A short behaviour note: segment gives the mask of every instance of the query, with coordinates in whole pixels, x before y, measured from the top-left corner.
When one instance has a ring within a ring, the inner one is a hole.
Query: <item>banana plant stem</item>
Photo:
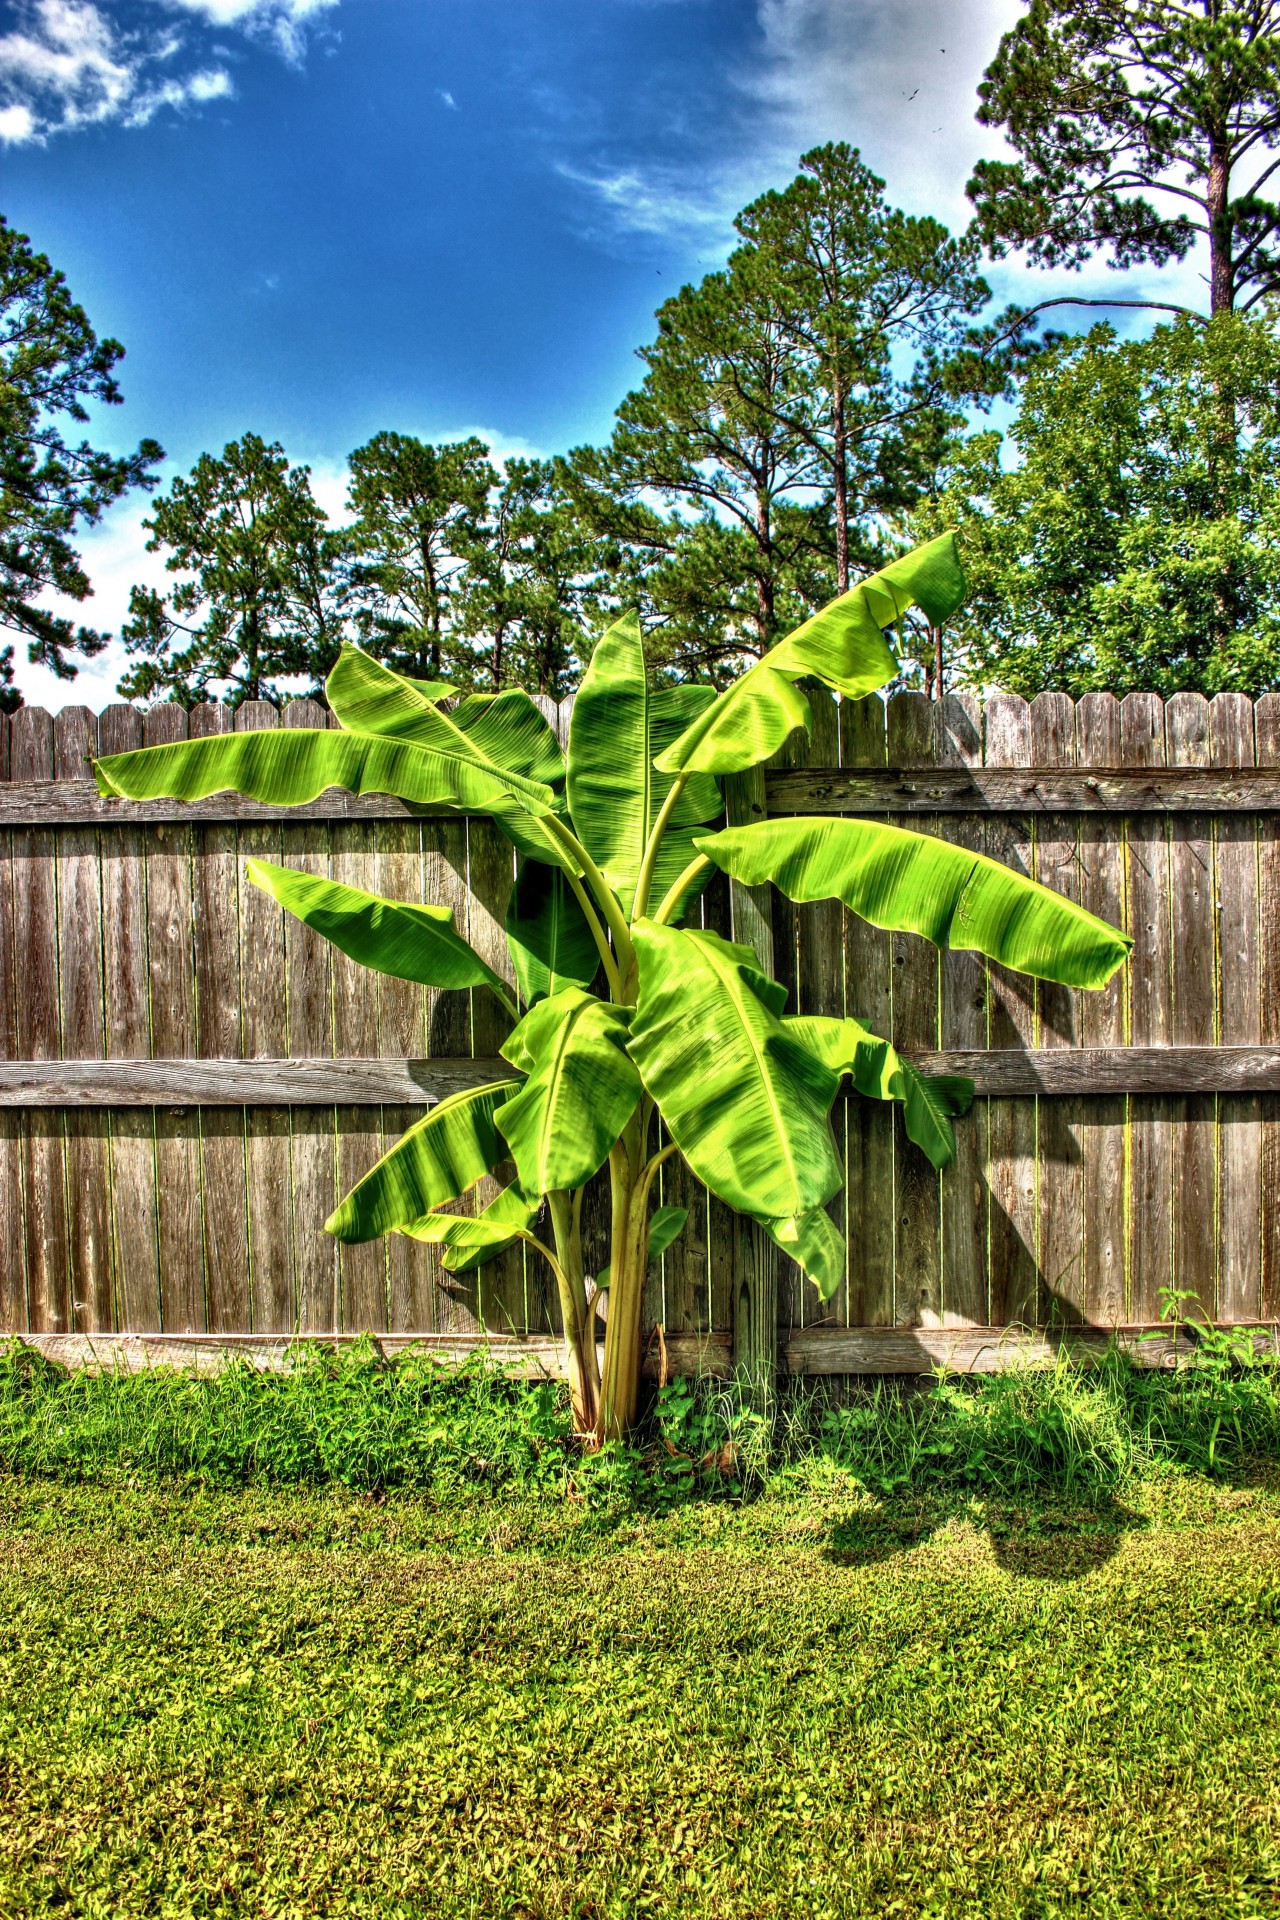
[[[675,778],[656,818],[645,848],[635,894],[632,915],[633,921],[645,916],[662,837],[689,779],[689,774],[681,774]]]
[[[611,997],[615,1002],[621,1001],[621,983],[613,953],[606,934],[590,898],[579,877],[566,872],[566,877],[590,929],[605,970]]]
[[[597,900],[613,939],[619,973],[623,980],[634,970],[635,955],[629,932],[619,901],[595,862],[576,836],[555,817],[547,815],[541,821],[544,831],[579,864]]]
[[[704,869],[712,864],[706,856],[699,854],[682,872],[664,897],[653,917],[656,924],[666,924],[678,905],[680,898],[688,886]]]

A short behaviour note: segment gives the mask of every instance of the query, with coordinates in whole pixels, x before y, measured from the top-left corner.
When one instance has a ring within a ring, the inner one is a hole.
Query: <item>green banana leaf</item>
[[[654,771],[653,759],[717,698],[712,688],[693,685],[654,689],[648,681],[638,616],[630,612],[608,629],[597,644],[574,705],[569,732],[567,795],[576,833],[619,896],[625,914],[630,914],[647,839],[673,780]],[[652,897],[656,903],[693,858],[693,828],[718,818],[723,808],[715,780],[705,774],[690,780],[673,811],[654,875]]]
[[[387,975],[449,990],[489,985],[506,997],[506,984],[455,930],[452,910],[446,907],[399,902],[293,869],[288,869],[254,858],[245,864],[250,881],[272,895],[284,908],[360,964]]]
[[[503,1229],[503,1234],[472,1247],[448,1245],[441,1257],[441,1265],[448,1273],[456,1275],[475,1270],[511,1247],[519,1235],[532,1226],[539,1206],[530,1202],[516,1183],[502,1189],[476,1218]]]
[[[335,786],[355,793],[384,792],[418,805],[445,805],[465,811],[487,812],[509,799],[533,815],[552,811],[552,790],[490,764],[431,707],[438,723],[436,740],[419,744],[337,730],[291,729],[224,735],[145,748],[97,759],[93,768],[101,794],[141,800],[164,797],[194,800],[229,789],[265,803],[288,806],[303,804]]]
[[[546,717],[524,689],[510,688],[495,694],[470,694],[460,701],[449,717],[486,757],[523,775],[528,779],[548,785],[558,797],[564,794],[566,775],[565,759],[557,738]]]
[[[823,1301],[831,1298],[845,1277],[847,1252],[845,1240],[823,1208],[816,1208],[800,1215],[775,1220],[756,1216],[758,1223],[815,1285]]]
[[[450,714],[441,713],[435,688],[397,674],[357,648],[345,645],[326,682],[326,695],[343,728],[354,732],[427,744],[437,738],[441,721],[456,736],[469,741],[479,758],[555,790],[564,786],[564,760],[554,733],[527,693],[516,688],[496,695],[467,695]]]
[[[1130,938],[1075,903],[987,857],[923,834],[862,819],[789,817],[697,837],[696,846],[721,869],[746,885],[771,881],[798,903],[834,897],[876,927],[920,933],[939,947],[979,952],[1022,973],[1080,988],[1100,988],[1124,961],[1132,944]]]
[[[947,1166],[955,1157],[955,1144],[951,1116],[968,1112],[973,1096],[973,1082],[961,1076],[925,1076],[898,1055],[894,1047],[854,1019],[799,1015],[783,1022],[796,1039],[836,1073],[850,1075],[856,1091],[864,1097],[897,1101],[903,1105],[905,1129],[909,1138],[923,1150],[935,1169]]]
[[[521,995],[527,1006],[556,994],[567,986],[590,987],[600,966],[600,958],[593,935],[579,904],[559,869],[533,859],[520,864],[506,912],[505,929]]]
[[[747,769],[773,753],[797,724],[809,725],[794,694],[783,694],[783,685],[811,675],[851,698],[861,698],[890,682],[899,665],[881,630],[897,623],[912,604],[918,604],[932,623],[939,624],[961,603],[965,585],[950,532],[896,560],[825,607],[768,652],[658,757],[658,768],[667,773],[699,770],[718,774]]]
[[[631,1055],[671,1134],[692,1169],[714,1193],[739,1211],[776,1218],[805,1213],[829,1200],[843,1181],[827,1119],[839,1077],[791,1036],[781,1018],[786,990],[760,973],[754,952],[706,932],[676,929],[641,920],[632,928],[639,961],[639,995],[629,1043]]]
[[[529,1078],[494,1115],[496,1127],[508,1143],[522,1187],[529,1193],[579,1188],[600,1168],[635,1108],[642,1092],[638,1073],[626,1051],[628,1011],[571,987],[534,1006],[504,1043],[502,1055]]]
[[[676,1239],[686,1223],[688,1212],[686,1208],[666,1206],[656,1209],[649,1222],[649,1237],[648,1258],[651,1263],[659,1258]],[[607,1289],[611,1281],[611,1266],[606,1266],[596,1278],[596,1287],[602,1291]]]
[[[518,1082],[506,1080],[457,1093],[438,1103],[389,1150],[346,1197],[326,1222],[326,1229],[342,1242],[363,1242],[418,1221],[442,1203],[457,1198],[507,1158],[507,1149],[494,1124],[495,1111],[507,1100]]]
[[[496,1212],[497,1200],[476,1216],[465,1216],[435,1211],[399,1229],[404,1236],[423,1242],[440,1244],[454,1252],[479,1255],[477,1264],[494,1257],[514,1240],[530,1232],[539,1209],[540,1199],[528,1200],[517,1186],[504,1188],[498,1199],[508,1203],[500,1212]]]

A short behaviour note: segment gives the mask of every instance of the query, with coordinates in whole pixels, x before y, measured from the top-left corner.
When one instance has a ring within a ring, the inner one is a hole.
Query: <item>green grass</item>
[[[732,1395],[674,1389],[641,1446],[586,1468],[574,1453],[559,1397],[480,1377],[311,1361],[283,1380],[70,1377],[11,1355],[0,1379],[0,1915],[155,1916],[576,1916],[1001,1916],[1274,1915],[1280,1905],[1280,1484],[1272,1376],[1263,1369],[1156,1380],[1124,1369],[1029,1376],[836,1407],[791,1400],[771,1433]],[[738,1447],[736,1476],[695,1465],[727,1440]]]

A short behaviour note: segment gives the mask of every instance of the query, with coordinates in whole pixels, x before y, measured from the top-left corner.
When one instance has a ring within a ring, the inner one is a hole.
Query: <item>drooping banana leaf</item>
[[[902,1102],[907,1136],[923,1150],[935,1169],[945,1167],[955,1156],[955,1142],[950,1116],[967,1113],[973,1098],[973,1081],[961,1076],[925,1076],[898,1055],[892,1045],[855,1020],[802,1015],[783,1022],[798,1041],[840,1075],[850,1074],[856,1091],[864,1097]]]
[[[673,779],[654,771],[653,759],[717,698],[713,689],[701,686],[651,687],[646,673],[642,637],[637,617],[631,612],[609,628],[597,644],[575,702],[570,724],[567,793],[575,830],[630,914],[647,839]],[[699,824],[716,819],[722,810],[718,787],[709,775],[692,778],[673,811],[655,872],[652,897],[656,902],[693,858],[692,831]]]
[[[532,1008],[505,1042],[502,1055],[529,1078],[494,1115],[496,1127],[509,1144],[522,1188],[531,1193],[574,1189],[584,1184],[606,1159],[641,1096],[640,1077],[626,1051],[628,1011],[570,987]]]
[[[668,773],[697,770],[721,774],[755,766],[778,747],[795,725],[809,723],[800,713],[796,695],[783,693],[783,686],[810,674],[851,698],[861,698],[890,682],[899,666],[884,634],[913,603],[919,605],[933,624],[941,623],[963,599],[964,585],[952,534],[945,534],[893,562],[834,601],[771,649],[660,755],[659,769]]]
[[[250,880],[273,896],[284,908],[360,964],[387,975],[449,990],[489,985],[505,996],[506,985],[455,930],[451,908],[399,902],[290,868],[251,858],[245,868]]]
[[[300,805],[335,786],[356,793],[384,792],[419,805],[441,805],[484,813],[511,800],[535,816],[552,811],[552,790],[489,764],[438,714],[439,727],[435,743],[418,744],[337,730],[297,729],[224,735],[156,746],[105,757],[93,763],[100,793],[141,800],[163,797],[196,800],[228,789],[269,804]]]
[[[492,1258],[531,1228],[539,1210],[540,1200],[526,1198],[517,1185],[504,1188],[494,1202],[476,1216],[467,1216],[433,1212],[399,1229],[404,1236],[420,1241],[443,1245],[453,1253],[476,1256],[476,1265]],[[451,1264],[448,1270],[458,1272],[460,1267]],[[506,1203],[499,1209],[498,1201]]]
[[[546,717],[524,689],[510,688],[495,694],[470,694],[460,701],[449,715],[455,725],[466,734],[486,757],[551,787],[558,797],[564,794],[566,775],[565,760],[557,738]]]
[[[749,885],[771,881],[798,903],[835,897],[876,927],[919,933],[941,948],[978,951],[1016,970],[1073,987],[1100,988],[1124,961],[1132,944],[1129,937],[1068,899],[985,856],[927,835],[863,819],[794,817],[771,820],[696,838],[697,848],[732,877]]]
[[[657,1260],[674,1242],[685,1225],[688,1215],[688,1208],[665,1206],[657,1208],[649,1220],[649,1236],[648,1255],[650,1263]],[[611,1280],[611,1267],[607,1265],[596,1278],[596,1286],[603,1291],[609,1287]]]
[[[494,1126],[494,1114],[519,1083],[505,1080],[455,1094],[437,1104],[407,1131],[350,1192],[326,1222],[326,1229],[342,1242],[364,1242],[415,1222],[443,1203],[460,1196],[507,1158],[507,1147]]]
[[[757,1216],[758,1223],[784,1252],[788,1254],[815,1285],[823,1301],[831,1298],[845,1276],[847,1253],[845,1240],[823,1208],[815,1208],[803,1214],[779,1219],[771,1219]]]
[[[435,689],[401,676],[354,647],[344,645],[326,683],[326,695],[343,728],[356,732],[427,744],[438,737],[439,722],[462,740],[469,740],[474,753],[484,761],[556,790],[564,786],[564,761],[553,731],[526,692],[515,688],[496,695],[468,695],[450,714],[441,713]]]
[[[583,913],[561,870],[536,860],[521,862],[507,908],[505,929],[522,998],[528,1005],[554,995],[567,986],[590,987],[601,962],[598,949]]]
[[[441,1258],[442,1267],[451,1274],[461,1274],[475,1270],[511,1247],[519,1234],[532,1226],[538,1210],[537,1204],[532,1205],[516,1183],[503,1188],[476,1218],[503,1230],[503,1237],[489,1239],[483,1244],[468,1248],[460,1245],[447,1246]]]
[[[639,995],[629,1043],[631,1055],[670,1132],[692,1169],[717,1195],[739,1211],[776,1218],[805,1213],[829,1200],[843,1180],[827,1119],[839,1077],[791,1036],[781,1018],[786,990],[760,973],[754,953],[710,933],[676,929],[640,920],[632,930],[639,960]]]

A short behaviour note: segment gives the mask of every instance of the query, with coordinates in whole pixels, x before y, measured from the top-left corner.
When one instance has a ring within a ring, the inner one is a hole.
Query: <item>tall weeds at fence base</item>
[[[567,1396],[558,1384],[518,1381],[476,1360],[454,1370],[411,1351],[389,1364],[370,1343],[338,1351],[301,1343],[282,1372],[260,1372],[237,1358],[213,1376],[157,1367],[135,1374],[67,1370],[16,1341],[0,1348],[0,1470],[67,1481],[141,1477],[211,1485],[339,1486],[357,1491],[419,1490],[446,1501],[519,1495],[665,1506],[688,1497],[739,1499],[836,1474],[876,1497],[914,1490],[1018,1494],[1054,1489],[1087,1498],[1107,1496],[1135,1476],[1185,1469],[1225,1477],[1280,1458],[1280,1366],[1222,1350],[1175,1372],[1142,1369],[1114,1350],[1091,1367],[1064,1358],[1047,1370],[1017,1369],[980,1379],[943,1374],[914,1388],[882,1381],[836,1394],[803,1383],[786,1388],[768,1405],[747,1383],[675,1380],[661,1391],[633,1445],[613,1445],[588,1459],[575,1443]]]

